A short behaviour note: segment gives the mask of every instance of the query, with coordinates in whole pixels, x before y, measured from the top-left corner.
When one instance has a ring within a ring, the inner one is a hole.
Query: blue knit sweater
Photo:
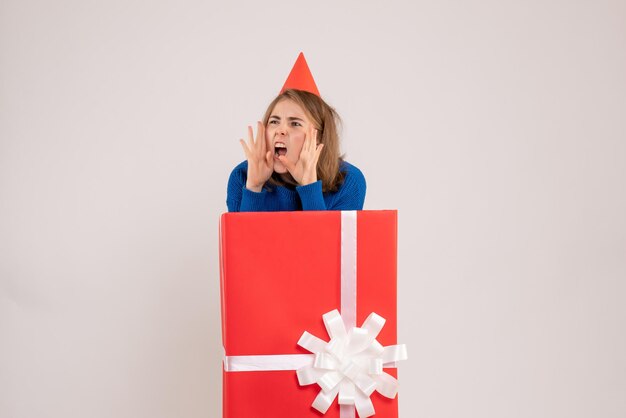
[[[305,210],[362,210],[366,192],[366,183],[362,172],[356,167],[346,162],[341,163],[340,171],[345,172],[345,179],[336,192],[323,193],[321,180],[305,186],[298,186],[293,189],[282,186],[273,186],[271,191],[264,189],[259,193],[248,190],[245,186],[247,178],[247,160],[234,167],[228,182],[227,197],[228,212],[292,211]]]

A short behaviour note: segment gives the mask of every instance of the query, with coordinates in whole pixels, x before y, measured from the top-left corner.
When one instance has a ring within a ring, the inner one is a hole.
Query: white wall
[[[0,4],[0,414],[1,418],[64,417],[216,417],[220,415],[220,356],[217,221],[225,206],[225,186],[231,168],[244,158],[238,142],[280,88],[299,51],[304,51],[323,96],[338,109],[345,121],[344,146],[348,159],[363,170],[369,183],[365,209],[400,209],[399,295],[400,341],[409,344],[410,360],[400,366],[402,417],[626,417],[626,106],[626,5],[623,1],[311,2],[274,1],[239,4],[192,1],[67,1],[3,0]]]

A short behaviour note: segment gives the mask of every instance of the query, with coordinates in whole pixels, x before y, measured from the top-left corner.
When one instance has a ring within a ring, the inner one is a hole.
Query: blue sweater
[[[345,172],[345,179],[336,192],[329,192],[323,193],[321,180],[305,186],[298,186],[293,189],[282,186],[273,186],[271,191],[264,189],[259,193],[246,189],[247,171],[247,160],[234,167],[228,182],[227,197],[228,212],[292,211],[305,210],[362,210],[366,191],[366,183],[362,172],[356,167],[346,162],[341,163],[340,171]]]

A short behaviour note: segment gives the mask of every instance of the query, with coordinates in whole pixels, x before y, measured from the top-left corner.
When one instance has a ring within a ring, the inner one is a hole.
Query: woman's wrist
[[[300,185],[304,186],[312,184],[316,182],[317,182],[317,176],[315,175],[311,176],[302,178]]]
[[[249,182],[246,182],[246,189],[250,190],[251,191],[259,193],[262,191],[263,185],[254,185]]]

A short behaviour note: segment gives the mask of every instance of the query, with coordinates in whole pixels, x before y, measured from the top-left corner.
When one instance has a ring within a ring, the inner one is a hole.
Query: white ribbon
[[[312,365],[314,361],[314,355],[308,354],[292,354],[288,355],[260,355],[238,356],[224,356],[224,370],[228,372],[253,371],[265,371],[296,370],[300,368]]]
[[[256,355],[246,356],[223,356],[224,370],[228,372],[257,371],[296,370],[300,385],[319,384],[321,389],[311,406],[324,414],[338,395],[341,418],[354,418],[355,408],[361,418],[369,417],[375,413],[370,396],[375,390],[387,398],[395,398],[398,388],[397,379],[382,371],[383,367],[396,367],[394,362],[407,359],[406,345],[396,345],[384,347],[376,341],[376,337],[385,323],[385,319],[374,313],[370,314],[360,328],[356,328],[357,294],[357,211],[341,211],[341,315],[336,309],[323,315],[324,323],[330,338],[329,343],[305,331],[297,343],[313,354]]]
[[[338,395],[339,406],[355,406],[360,418],[365,418],[375,414],[370,395],[375,391],[388,398],[395,398],[399,386],[396,379],[383,371],[383,367],[387,367],[408,357],[405,344],[383,347],[376,339],[386,320],[375,313],[371,313],[360,328],[353,327],[348,331],[343,319],[336,309],[323,315],[324,322],[331,341],[326,342],[305,331],[298,342],[300,346],[315,354],[314,364],[297,370],[299,385],[317,384],[322,388],[312,405],[315,409],[324,414]],[[352,413],[349,408],[341,408],[341,416]]]
[[[357,284],[357,211],[341,211],[341,313],[346,326],[349,329],[356,326]]]

